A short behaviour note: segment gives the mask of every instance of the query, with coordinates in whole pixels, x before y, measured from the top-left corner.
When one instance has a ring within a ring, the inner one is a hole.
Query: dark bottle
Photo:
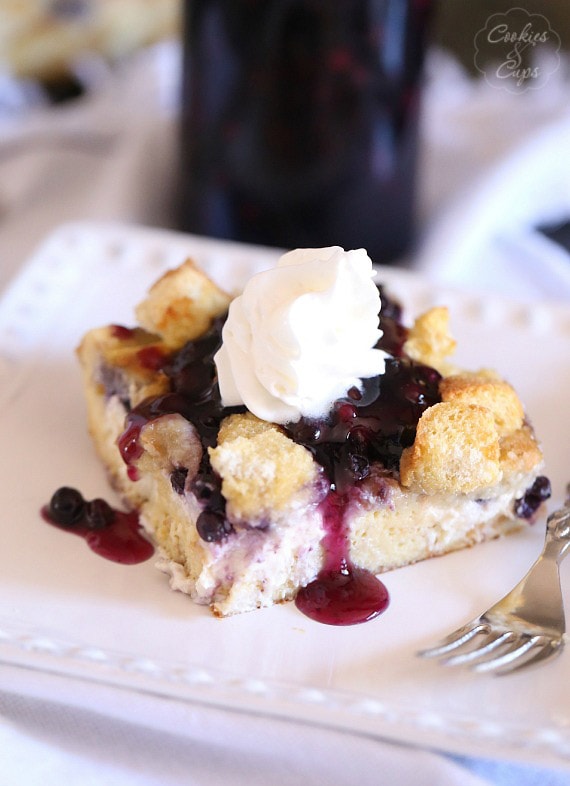
[[[185,7],[185,49],[181,132],[181,225],[184,231],[287,248],[338,245],[348,248],[366,247],[375,263],[392,261],[409,249],[413,236],[420,83],[430,0],[187,0]]]

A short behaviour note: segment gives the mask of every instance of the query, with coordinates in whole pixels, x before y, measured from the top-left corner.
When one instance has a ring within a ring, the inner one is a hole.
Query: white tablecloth
[[[79,784],[239,786],[325,786],[395,784],[402,786],[474,786],[481,784],[560,786],[570,783],[570,774],[499,761],[465,759],[395,745],[360,736],[175,702],[167,699],[81,685],[0,664],[0,785],[5,786],[48,786]],[[526,296],[570,297],[570,265],[564,251],[543,241],[533,229],[537,221],[561,220],[569,215],[568,86],[562,79],[553,79],[550,88],[518,100],[481,83],[471,84],[454,64],[434,54],[434,70],[427,94],[421,189],[422,242],[414,264],[444,282],[489,288]],[[106,219],[165,226],[171,222],[171,201],[176,165],[176,91],[179,53],[175,45],[163,45],[137,58],[86,98],[64,107],[17,107],[22,97],[6,84],[0,115],[0,291],[42,238],[57,225],[74,219]],[[523,196],[508,214],[514,195]],[[456,166],[447,165],[452,150]]]

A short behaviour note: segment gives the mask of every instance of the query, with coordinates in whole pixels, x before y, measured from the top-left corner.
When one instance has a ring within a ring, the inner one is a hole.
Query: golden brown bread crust
[[[278,426],[260,420],[250,413],[230,416],[223,421],[216,448],[209,450],[212,466],[222,478],[222,492],[227,502],[229,514],[236,520],[246,520],[255,525],[263,522],[274,511],[281,512],[293,504],[297,506],[308,503],[319,474],[319,469],[308,450],[294,442]]]
[[[487,373],[470,373],[455,374],[443,379],[440,384],[440,394],[444,402],[464,403],[475,404],[489,409],[493,414],[497,430],[500,435],[508,435],[521,428],[524,418],[524,408],[514,389],[506,382],[497,377],[490,377]]]
[[[220,289],[197,268],[192,260],[188,259],[179,267],[164,274],[151,288],[146,299],[136,309],[136,316],[140,325],[151,333],[158,334],[169,348],[176,349],[206,332],[211,325],[214,318],[227,312],[231,297]]]
[[[404,345],[404,352],[412,359],[436,369],[442,373],[449,373],[450,367],[447,358],[455,352],[456,342],[449,332],[449,312],[447,308],[442,306],[433,308],[418,316],[409,331],[407,339]]]
[[[413,446],[403,451],[400,464],[400,477],[403,486],[428,494],[445,492],[460,494],[483,493],[486,488],[495,486],[501,479],[499,442],[492,412],[484,407],[464,403],[442,402],[426,409],[419,421]]]
[[[500,459],[502,469],[505,476],[521,475],[531,472],[542,465],[543,459],[542,452],[531,427],[525,423],[521,428],[508,435],[501,438],[500,443],[501,454]]]
[[[414,444],[403,452],[400,464],[400,478],[402,485],[409,489],[431,495],[441,493],[491,496],[498,484],[508,482],[510,478],[529,471],[541,463],[541,454],[529,427],[524,425],[524,408],[513,388],[493,371],[483,370],[476,372],[457,371],[447,359],[455,351],[455,342],[449,332],[449,313],[445,307],[434,307],[417,318],[404,345],[404,351],[414,360],[432,366],[444,374],[439,386],[442,403],[429,408],[420,419]]]
[[[420,418],[414,444],[403,452],[400,465],[401,481],[405,487],[429,494],[439,493],[476,494],[487,496],[500,483],[514,475],[526,472],[541,462],[541,453],[529,427],[524,424],[524,409],[514,389],[495,374],[488,372],[468,373],[464,372],[443,378],[439,385],[442,402],[428,409]]]

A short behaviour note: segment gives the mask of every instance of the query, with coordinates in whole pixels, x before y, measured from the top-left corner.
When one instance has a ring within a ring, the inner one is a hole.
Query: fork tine
[[[447,658],[443,661],[445,665],[454,666],[465,665],[469,665],[477,661],[483,660],[486,656],[491,655],[496,651],[511,643],[517,635],[512,631],[506,631],[502,632],[498,631],[494,632],[490,630],[486,640],[478,646]]]
[[[544,636],[523,634],[519,636],[512,642],[512,646],[504,652],[496,656],[475,664],[473,670],[480,672],[492,671],[510,667],[517,662],[533,649],[548,642]]]
[[[531,657],[524,659],[520,662],[512,663],[501,669],[496,670],[497,676],[503,676],[544,662],[556,656],[560,655],[563,649],[563,640],[555,641],[547,640],[542,647],[538,646],[535,654]]]
[[[434,658],[439,657],[451,652],[472,640],[477,634],[487,632],[489,628],[487,624],[478,621],[466,624],[447,636],[438,644],[433,647],[418,651],[419,657]]]

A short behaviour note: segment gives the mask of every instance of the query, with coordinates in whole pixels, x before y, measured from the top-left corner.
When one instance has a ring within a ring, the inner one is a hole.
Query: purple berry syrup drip
[[[346,507],[350,496],[331,489],[321,505],[325,535],[323,539],[324,564],[316,578],[298,592],[295,602],[298,609],[308,617],[318,622],[333,625],[353,625],[371,620],[387,609],[389,602],[389,595],[385,586],[370,571],[356,567],[351,564],[348,554],[348,533],[345,518]]]

